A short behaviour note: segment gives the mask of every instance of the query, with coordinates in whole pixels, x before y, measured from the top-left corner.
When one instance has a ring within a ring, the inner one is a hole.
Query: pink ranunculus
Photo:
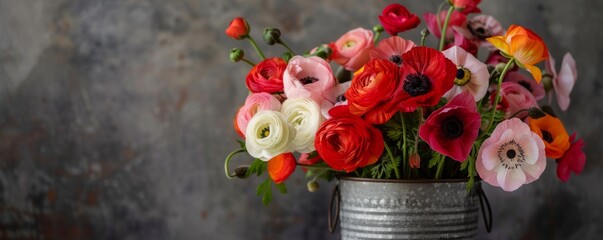
[[[504,35],[505,31],[500,24],[494,17],[487,15],[477,15],[467,22],[466,28],[454,26],[453,28],[467,38],[473,40],[478,43],[479,46],[488,48],[490,50],[495,50],[496,48],[484,39],[494,36],[499,36]]]
[[[570,138],[571,146],[564,154],[561,158],[557,159],[557,175],[560,180],[564,182],[569,181],[570,173],[573,172],[577,175],[581,173],[585,165],[586,156],[582,149],[584,145],[583,139],[581,139],[574,141],[576,138],[575,132]]]
[[[326,90],[323,94],[325,101],[322,102],[321,107],[321,112],[325,119],[330,119],[331,117],[329,113],[328,114],[329,110],[336,106],[343,105],[347,105],[347,100],[344,95],[344,94],[351,85],[352,81],[348,81],[344,83],[339,83],[331,88]]]
[[[544,170],[546,166],[545,146],[542,139],[535,133],[531,131],[527,124],[516,118],[512,118],[504,121],[497,125],[489,138],[485,140],[479,150],[476,162],[476,168],[479,175],[484,181],[494,186],[499,186],[505,191],[513,191],[519,188],[521,185],[530,183],[538,179]]]
[[[243,138],[247,128],[248,123],[253,116],[258,112],[264,110],[281,111],[281,102],[276,98],[272,95],[268,93],[263,92],[261,93],[252,93],[246,98],[245,105],[241,107],[237,114],[236,118],[236,122],[243,136]]]
[[[474,56],[477,56],[478,51],[478,47],[475,41],[472,40],[467,38],[456,30],[454,32],[454,41],[448,44],[444,47],[445,50],[450,48],[454,46],[457,46],[463,49]]]
[[[476,102],[482,99],[487,92],[489,84],[489,73],[486,65],[460,47],[455,46],[444,51],[443,54],[457,66],[457,73],[454,81],[455,85],[443,96],[449,101],[454,97],[466,90],[473,96]]]
[[[534,78],[530,76],[525,75],[519,72],[515,71],[516,72],[509,72],[505,77],[504,81],[507,82],[514,82],[519,84],[525,88],[532,93],[532,94],[537,101],[545,97],[545,90],[543,85],[542,84],[538,84]]]
[[[394,36],[387,38],[380,41],[378,46],[372,49],[369,53],[370,59],[382,59],[389,60],[393,62],[399,66],[403,63],[402,54],[407,52],[415,46],[414,42],[402,38],[397,36]]]
[[[503,82],[501,86],[500,92],[502,99],[499,104],[498,108],[505,112],[505,119],[510,117],[521,110],[528,109],[531,107],[538,106],[537,102],[531,92],[521,85],[517,83],[513,82]],[[523,112],[515,117],[522,118],[527,116],[527,112]],[[492,93],[492,98],[496,97],[495,96],[495,89]]]
[[[458,11],[454,11],[451,16],[446,32],[446,36],[447,40],[452,40],[454,36],[453,28],[454,26],[461,27],[465,27],[466,23],[466,15]],[[441,26],[438,26],[438,22],[435,14],[431,13],[425,13],[424,16],[429,32],[433,34],[438,38],[441,38]],[[437,17],[439,17],[439,21],[443,26],[447,13],[446,11],[441,11]]]
[[[369,52],[373,45],[373,31],[361,28],[357,28],[352,30],[351,30],[340,37],[334,44],[335,52],[334,50],[333,60],[338,64],[342,65],[346,70],[355,71],[364,65],[369,59]]]
[[[424,124],[420,126],[419,135],[432,149],[441,154],[448,156],[457,161],[464,162],[468,156],[477,137],[481,123],[481,119],[480,115],[476,110],[476,106],[473,95],[466,91],[454,97],[448,104],[435,111],[429,116]]]
[[[335,80],[330,65],[323,59],[315,56],[311,57],[294,56],[289,62],[283,77],[284,91],[287,98],[292,98],[305,97],[310,98],[320,105],[324,101],[323,92],[331,88],[335,85]]]
[[[577,73],[576,64],[574,59],[570,53],[566,53],[564,56],[559,73],[556,72],[555,63],[555,59],[549,54],[549,58],[546,62],[546,69],[547,73],[551,74],[553,79],[552,79],[554,90],[555,88],[557,102],[559,106],[562,111],[566,111],[569,106],[570,102],[570,94],[577,79]],[[550,97],[549,102],[550,104]]]

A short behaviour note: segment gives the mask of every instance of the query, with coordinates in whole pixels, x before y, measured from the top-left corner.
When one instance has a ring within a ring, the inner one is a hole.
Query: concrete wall
[[[332,184],[324,184],[318,193],[307,193],[302,171],[296,172],[289,182],[289,195],[276,195],[272,205],[264,208],[253,192],[260,179],[230,181],[223,177],[223,157],[236,146],[231,118],[248,93],[243,83],[248,66],[228,62],[228,49],[242,46],[252,55],[246,43],[229,39],[223,32],[232,17],[245,15],[254,29],[253,35],[259,39],[261,30],[269,26],[279,27],[290,46],[300,52],[321,43],[332,41],[348,30],[359,26],[370,27],[378,22],[376,17],[388,1],[323,1],[317,2],[265,0],[252,1],[230,0],[219,1],[199,0],[82,0],[24,1],[0,0],[0,217],[0,238],[87,239],[339,239],[327,233],[326,210]],[[603,62],[602,0],[510,0],[502,1],[484,0],[481,6],[485,12],[495,16],[506,26],[512,23],[528,26],[542,36],[559,62],[565,52],[570,51],[578,62],[579,78],[569,111],[560,114],[569,129],[585,139],[588,158],[583,174],[562,185],[556,178],[554,168],[550,167],[539,181],[511,193],[490,187],[486,188],[494,210],[494,231],[487,235],[480,224],[480,239],[595,239],[602,234],[603,193],[600,186],[603,168],[599,157],[603,152],[602,141],[603,85],[599,79]],[[418,14],[435,10],[440,1],[407,1],[400,1]],[[415,40],[419,39],[417,30],[403,36]],[[268,54],[281,54],[282,48],[271,47]],[[242,163],[250,159],[239,156],[234,162]]]

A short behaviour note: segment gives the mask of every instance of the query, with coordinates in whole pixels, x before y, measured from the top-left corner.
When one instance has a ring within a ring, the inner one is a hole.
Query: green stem
[[[450,6],[445,19],[444,24],[441,29],[441,37],[439,46],[439,50],[442,51],[444,47],[446,40],[446,33],[450,18],[455,8],[453,7],[455,6]]]
[[[511,118],[513,118],[520,114],[520,113],[529,111],[529,109],[524,109],[520,110],[516,112],[512,115],[508,118],[510,119]]]
[[[231,152],[227,157],[226,157],[224,166],[225,172],[226,177],[229,179],[234,179],[236,176],[236,174],[232,173],[229,172],[229,162],[236,154],[247,151],[243,148]]]
[[[400,179],[400,174],[398,168],[397,164],[396,166],[396,161],[395,161],[391,150],[386,142],[384,140],[384,145],[387,152],[394,168],[394,171],[397,179]]]
[[[288,50],[288,52],[289,52],[294,56],[296,55],[290,47],[285,43],[281,41],[277,42],[280,44]]]
[[[375,35],[373,43],[374,45],[377,44],[378,41],[381,35],[381,32],[379,31],[378,30],[375,34]]]
[[[440,179],[442,174],[445,161],[445,157],[442,156],[444,155],[438,154],[438,163],[436,172],[435,179]]]
[[[421,45],[419,46],[425,46],[426,37],[429,35],[429,31],[427,29],[423,29],[425,30],[421,31]]]
[[[491,115],[487,127],[482,133],[479,137],[480,138],[484,136],[489,130],[493,123],[495,113],[496,109],[501,97],[500,94],[501,87],[504,77],[512,64],[514,63],[515,59],[511,58],[509,61],[505,66],[498,80],[496,94],[495,100],[492,106]]]
[[[250,42],[253,47],[256,51],[262,60],[266,59],[265,58],[264,54],[262,52],[255,41],[251,36],[252,35],[248,35],[247,38]]]
[[[406,170],[407,168],[410,169],[409,161],[407,155],[407,139],[406,126],[404,116],[400,111],[401,122],[402,126],[403,138],[403,143],[402,147],[403,155],[402,154],[403,160],[403,173],[404,173],[408,172]],[[406,175],[405,173],[405,177],[409,177]]]
[[[255,66],[255,64],[249,60],[245,58],[240,59],[253,67]]]
[[[442,7],[443,9],[444,5],[449,4],[447,0],[444,0],[439,6],[435,15],[436,15],[436,24],[438,25],[436,25],[438,29],[440,29],[442,28],[442,24],[440,20],[439,15],[442,10]]]

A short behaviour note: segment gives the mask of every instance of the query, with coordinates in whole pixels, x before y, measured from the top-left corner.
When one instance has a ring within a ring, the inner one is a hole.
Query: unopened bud
[[[326,44],[322,44],[311,51],[311,54],[317,56],[326,60],[330,57],[333,52],[333,50]]]
[[[319,188],[319,183],[313,180],[307,183],[307,187],[309,192],[316,192]]]
[[[411,168],[420,168],[420,164],[421,158],[420,160],[420,155],[416,153],[412,153],[409,158],[409,164]]]
[[[384,27],[381,25],[376,25],[373,27],[373,31],[376,32],[382,32],[384,31]]]
[[[266,28],[264,31],[263,37],[265,42],[269,45],[273,45],[277,43],[281,43],[281,42],[280,38],[281,34],[280,30],[276,28]]]
[[[546,92],[548,92],[554,89],[554,87],[552,81],[553,80],[551,75],[547,74],[544,74],[541,81],[543,84]]]
[[[247,172],[249,167],[247,166],[238,166],[234,171],[237,178],[243,179],[247,178]]]
[[[244,51],[242,49],[236,48],[232,48],[234,49],[231,49],[229,57],[231,62],[237,62],[243,59],[244,57]]]

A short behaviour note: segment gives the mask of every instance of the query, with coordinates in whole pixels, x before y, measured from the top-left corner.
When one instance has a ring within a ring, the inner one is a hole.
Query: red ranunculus
[[[480,0],[448,0],[452,6],[453,5],[456,8],[462,11],[462,13],[466,14],[473,13],[479,13],[482,11],[476,6],[482,1]]]
[[[582,150],[584,144],[582,139],[575,141],[576,137],[575,132],[570,138],[571,145],[569,148],[561,158],[557,159],[557,175],[560,180],[566,182],[569,180],[570,174],[573,171],[577,176],[581,173],[585,165],[586,157],[585,153]]]
[[[396,35],[401,32],[412,29],[416,27],[420,24],[420,19],[415,15],[411,13],[402,5],[394,3],[389,5],[383,9],[382,14],[378,17],[386,32],[392,35]]]
[[[473,95],[467,91],[465,91],[455,97],[447,104],[443,107],[433,112],[419,129],[419,136],[433,149],[437,152],[450,157],[455,160],[460,162],[464,162],[468,156],[477,137],[481,124],[481,116],[476,110],[476,105]]]
[[[244,18],[240,17],[235,17],[231,22],[225,32],[228,36],[234,39],[239,40],[244,38],[249,35],[250,29],[249,25],[247,22]]]
[[[255,93],[262,92],[275,93],[279,92],[283,92],[283,75],[285,70],[287,66],[287,62],[280,58],[275,57],[273,58],[268,58],[253,67],[248,74],[246,78],[246,84],[250,91]]]
[[[315,147],[321,158],[331,167],[336,170],[343,170],[347,172],[352,172],[358,168],[373,164],[378,160],[382,153],[384,148],[384,141],[380,131],[361,118],[350,113],[347,105],[340,105],[328,111],[332,118],[323,123],[316,133],[315,143]]]
[[[390,102],[397,104],[395,109],[405,110],[436,105],[444,94],[453,87],[457,69],[455,65],[440,52],[434,49],[426,47],[415,47],[402,56],[403,62],[400,71],[400,83],[394,95],[394,100]]]
[[[267,171],[270,177],[274,182],[278,184],[283,182],[294,172],[296,165],[296,161],[294,155],[291,153],[283,153],[269,160],[267,166]]]
[[[374,124],[381,124],[389,120],[398,110],[390,107],[394,91],[397,89],[399,81],[398,78],[398,68],[396,64],[384,59],[373,59],[366,64],[363,69],[355,74],[351,85],[346,92],[345,96],[348,101],[349,110],[353,115],[360,116],[364,115],[365,120]]]

